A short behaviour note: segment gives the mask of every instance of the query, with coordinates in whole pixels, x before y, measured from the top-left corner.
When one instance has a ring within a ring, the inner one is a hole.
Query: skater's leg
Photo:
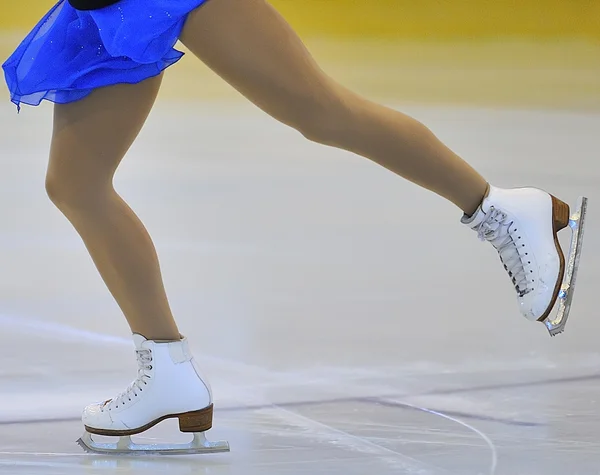
[[[341,86],[325,74],[315,62],[296,34],[279,14],[264,0],[211,0],[189,16],[181,38],[183,43],[197,56],[217,73],[262,109],[282,122],[295,128],[313,141],[348,150],[368,158],[398,174],[448,199],[470,216],[483,199],[488,183],[472,168],[442,143],[421,123],[399,112],[371,102]]]
[[[212,396],[209,384],[200,374],[186,338],[182,338],[173,319],[165,293],[156,252],[149,236],[141,222],[113,188],[113,176],[119,164],[140,131],[155,101],[161,82],[160,76],[136,85],[120,85],[99,89],[87,98],[67,105],[57,105],[47,182],[48,193],[54,202],[77,229],[106,284],[125,314],[132,330],[138,366],[137,377],[124,391],[102,403],[94,403],[84,409],[82,417],[87,432],[78,442],[87,450],[106,452],[127,452],[148,450],[148,445],[136,446],[126,439],[116,444],[100,444],[92,440],[89,434],[119,436],[127,436],[143,432],[167,417],[178,418],[181,432],[193,432],[197,435],[192,444],[172,444],[151,448],[169,453],[196,453],[226,451],[229,445],[223,442],[212,444],[205,441],[203,433],[211,429],[213,416]]]
[[[83,240],[101,276],[127,318],[132,331],[152,340],[180,340],[180,335],[171,313],[163,285],[157,257],[152,241],[141,222],[113,188],[113,176],[119,164],[140,131],[153,105],[160,87],[162,75],[135,85],[120,85],[99,89],[83,100],[68,104],[55,105],[53,136],[46,184],[49,197],[71,222]]]
[[[374,161],[403,177],[448,199],[464,211],[463,222],[495,246],[517,291],[522,314],[532,320],[545,320],[557,300],[565,269],[565,261],[556,233],[567,226],[569,210],[567,205],[544,191],[529,188],[520,190],[502,190],[492,187],[472,168],[437,139],[424,125],[405,115],[367,100],[335,82],[320,69],[298,37],[281,16],[264,0],[211,0],[190,15],[181,36],[182,41],[194,54],[259,107],[282,122],[295,128],[313,141],[351,151]],[[576,242],[571,246],[572,256],[580,252],[581,245]],[[568,290],[573,279],[567,274],[564,288]],[[551,333],[562,326],[552,325]]]

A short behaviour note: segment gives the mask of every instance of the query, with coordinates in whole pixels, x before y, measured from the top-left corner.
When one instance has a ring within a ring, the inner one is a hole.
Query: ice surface
[[[575,299],[566,333],[552,340],[543,326],[520,318],[511,286],[493,249],[459,224],[460,214],[453,206],[359,157],[306,142],[302,137],[249,106],[195,103],[189,106],[171,101],[159,103],[117,177],[117,187],[145,222],[156,241],[170,298],[179,322],[211,380],[215,394],[216,420],[209,438],[230,440],[231,454],[172,457],[110,457],[84,454],[74,442],[81,434],[80,409],[122,390],[133,378],[134,360],[127,328],[73,229],[46,198],[43,186],[52,109],[24,109],[19,117],[9,105],[0,106],[0,264],[0,473],[14,475],[169,473],[173,475],[427,474],[578,475],[600,473],[599,413],[600,365],[595,294],[599,281],[598,213],[595,203],[600,202],[599,115],[477,109],[407,108],[498,186],[537,185],[574,204],[580,194],[590,198],[587,232]],[[182,440],[173,423],[166,423],[145,434],[141,440]]]

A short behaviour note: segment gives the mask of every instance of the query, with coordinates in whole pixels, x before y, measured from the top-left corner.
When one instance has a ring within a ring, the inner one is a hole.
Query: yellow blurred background
[[[543,107],[592,110],[600,110],[600,0],[371,0],[367,2],[352,0],[271,0],[300,34],[325,69],[343,83],[373,98],[395,102],[442,103],[515,107]],[[189,58],[168,72],[162,97],[174,98],[194,96],[204,99],[239,99],[238,95],[203,66]],[[16,45],[23,35],[54,2],[45,0],[4,0],[0,5],[0,52],[3,60]]]

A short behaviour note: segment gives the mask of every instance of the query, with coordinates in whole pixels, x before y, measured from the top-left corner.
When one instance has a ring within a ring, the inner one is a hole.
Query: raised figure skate
[[[575,211],[571,216],[569,206],[555,197],[541,190],[533,188],[502,189],[491,186],[482,203],[471,217],[464,216],[461,222],[477,232],[480,239],[489,242],[495,247],[516,290],[521,313],[529,320],[543,322],[552,337],[564,331],[570,311],[581,252],[588,198],[580,197]],[[558,232],[569,225],[572,233],[569,255],[566,260],[557,236]],[[550,315],[557,303],[558,307],[555,317]]]
[[[135,345],[138,364],[138,376],[125,391],[114,398],[102,403],[93,404],[85,408],[82,418],[85,428],[85,433],[77,442],[84,450],[98,453],[143,454],[193,454],[223,452],[229,451],[229,445],[226,441],[213,443],[206,440],[205,434],[212,426],[213,414],[212,393],[209,385],[202,377],[185,338],[180,341],[163,343],[147,340],[140,335],[134,333],[133,338]],[[130,436],[142,433],[168,418],[178,418],[181,432],[193,434],[193,440],[188,444],[140,445],[133,442]],[[94,440],[92,435],[121,437],[117,443],[101,443]]]

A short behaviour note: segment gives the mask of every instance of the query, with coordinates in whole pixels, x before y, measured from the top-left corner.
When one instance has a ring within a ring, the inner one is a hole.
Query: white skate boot
[[[211,387],[202,378],[185,338],[177,342],[160,343],[148,340],[135,333],[133,338],[135,345],[138,364],[138,376],[127,389],[116,397],[102,403],[93,404],[85,408],[82,418],[86,431],[78,443],[84,450],[102,453],[111,453],[192,454],[229,451],[228,442],[211,443],[206,440],[204,433],[212,427],[213,410]],[[139,445],[132,442],[131,436],[142,433],[168,418],[178,418],[181,432],[194,434],[193,442],[186,444],[158,445]],[[92,440],[92,434],[104,436],[117,436],[121,438],[117,444],[101,443]]]
[[[544,322],[551,336],[561,333],[564,329],[569,313],[581,250],[587,204],[587,197],[580,198],[576,212],[569,218],[569,206],[548,193],[535,188],[501,189],[490,186],[488,193],[480,206],[471,217],[464,216],[461,222],[477,232],[481,240],[487,240],[495,247],[516,289],[521,312],[528,320]],[[572,227],[572,237],[569,258],[566,262],[556,233],[568,226]],[[558,299],[557,317],[549,317]]]

